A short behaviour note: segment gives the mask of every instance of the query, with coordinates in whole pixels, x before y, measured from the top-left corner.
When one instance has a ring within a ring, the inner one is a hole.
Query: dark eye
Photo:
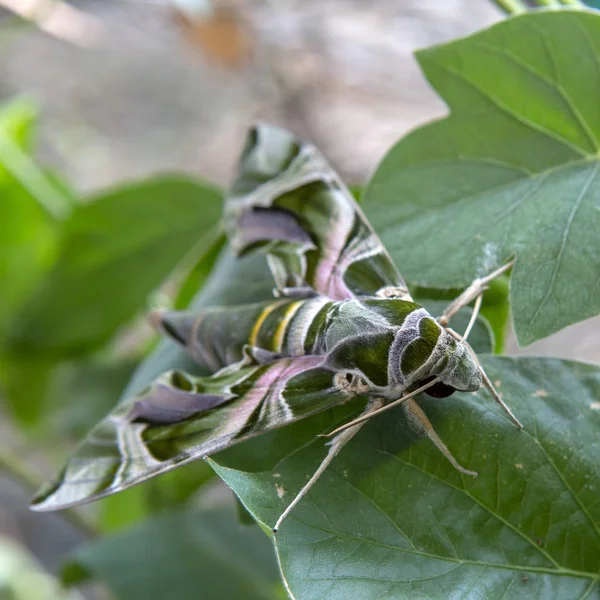
[[[434,385],[423,392],[428,395],[435,398],[443,398],[448,397],[453,394],[457,390],[451,386],[445,384],[441,382],[439,382]],[[435,377],[430,377],[426,379],[419,382],[418,387],[424,385],[433,379]]]

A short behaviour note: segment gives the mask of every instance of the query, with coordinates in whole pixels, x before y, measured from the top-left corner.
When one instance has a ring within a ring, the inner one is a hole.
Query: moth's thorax
[[[416,303],[397,299],[367,298],[341,301],[331,303],[316,339],[315,348],[319,353],[328,353],[341,343],[349,342],[358,343],[366,343],[368,339],[372,340],[380,334],[396,330],[404,324],[410,315],[421,308]]]
[[[459,390],[474,391],[480,387],[481,381],[479,370],[466,346],[456,340],[422,307],[412,302],[395,299],[358,299],[334,303],[328,308],[328,314],[321,327],[316,350],[329,355],[329,363],[339,369],[348,371],[364,379],[374,393],[390,398],[397,398],[408,388],[432,376],[437,376],[445,384]]]

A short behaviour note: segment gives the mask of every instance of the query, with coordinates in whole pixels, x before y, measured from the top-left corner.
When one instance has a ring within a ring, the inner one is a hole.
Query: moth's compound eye
[[[353,379],[354,379],[354,375],[352,373],[348,372],[345,374],[345,378],[348,383],[352,383]]]
[[[431,397],[438,398],[443,398],[448,397],[453,394],[457,389],[453,387],[445,384],[440,381],[423,392]],[[419,387],[426,384],[434,379],[434,377],[430,377],[420,381],[417,385]]]

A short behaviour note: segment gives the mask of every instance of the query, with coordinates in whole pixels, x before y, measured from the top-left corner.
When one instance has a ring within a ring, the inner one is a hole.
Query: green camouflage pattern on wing
[[[265,249],[278,292],[282,295],[308,294],[311,290],[334,300],[339,300],[356,296],[391,296],[410,300],[408,289],[383,245],[347,188],[322,155],[314,146],[301,141],[289,132],[275,127],[261,124],[251,130],[240,161],[238,176],[225,203],[224,223],[232,248],[240,255],[256,248]]]
[[[39,510],[53,510],[98,499],[129,487],[188,462],[214,453],[274,428],[282,426],[351,399],[356,393],[345,379],[326,366],[324,357],[304,356],[292,359],[281,359],[269,365],[251,365],[203,378],[196,378],[179,371],[167,372],[135,398],[121,404],[92,430],[81,446],[54,480],[42,488],[33,499],[32,508]]]

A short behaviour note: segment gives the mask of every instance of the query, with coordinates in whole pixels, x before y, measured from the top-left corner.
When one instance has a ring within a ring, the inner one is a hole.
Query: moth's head
[[[453,338],[445,329],[442,335],[445,336],[447,361],[444,366],[436,376],[442,381],[425,391],[430,395],[436,397],[445,397],[456,391],[473,392],[478,390],[482,384],[482,377],[480,368],[468,348],[466,344]]]
[[[442,327],[432,317],[426,317],[420,321],[420,339],[406,347],[403,358],[405,364],[411,361],[411,355],[418,349],[422,355],[430,353],[428,362],[431,367],[425,375],[411,387],[419,387],[437,378],[438,382],[423,392],[437,398],[447,397],[456,391],[476,391],[482,386],[482,375],[479,367],[466,344],[456,339]]]

